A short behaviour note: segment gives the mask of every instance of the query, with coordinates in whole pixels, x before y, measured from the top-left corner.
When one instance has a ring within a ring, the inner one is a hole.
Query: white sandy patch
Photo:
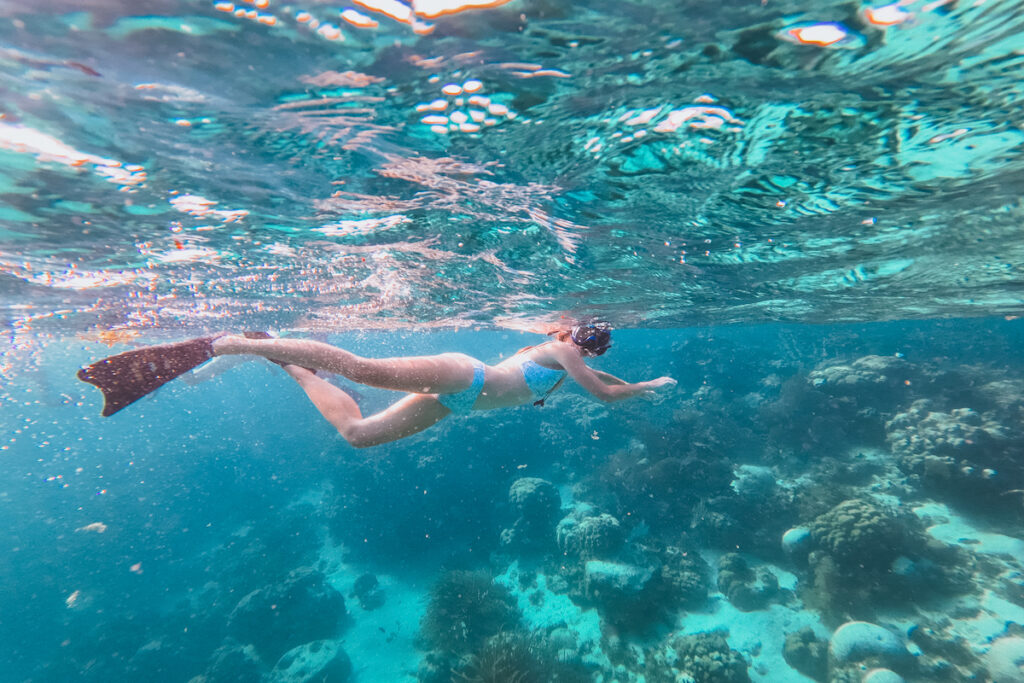
[[[386,599],[382,606],[371,611],[363,610],[355,598],[350,597],[353,582],[367,570],[343,562],[341,547],[332,545],[328,540],[321,549],[321,559],[326,569],[328,583],[345,596],[350,623],[338,640],[352,661],[353,679],[363,681],[393,681],[397,683],[415,681],[422,653],[414,646],[418,629],[428,598],[425,588],[386,574],[374,573]]]
[[[693,634],[717,631],[728,631],[727,639],[731,648],[740,651],[750,661],[749,674],[754,683],[774,683],[781,681],[796,683],[813,683],[810,679],[789,666],[783,656],[786,635],[800,630],[805,627],[811,627],[819,638],[828,639],[831,633],[821,622],[818,614],[807,610],[794,598],[791,605],[771,604],[768,609],[749,612],[738,611],[721,593],[715,592],[709,596],[710,612],[688,612],[680,619],[678,633]],[[748,557],[752,567],[762,566],[776,575],[781,588],[791,590],[796,586],[797,576],[772,564],[760,563]],[[701,553],[712,569],[711,585],[717,585],[717,566],[721,553],[707,551]]]
[[[583,610],[572,602],[568,596],[554,593],[546,586],[546,578],[540,571],[536,575],[536,584],[523,591],[520,587],[518,562],[516,561],[501,575],[495,578],[495,582],[505,586],[515,598],[522,613],[522,621],[529,631],[545,633],[555,628],[564,626],[576,637],[577,651],[584,664],[605,669],[611,668],[610,662],[601,648],[601,631],[599,615],[595,609]],[[543,599],[531,600],[531,595],[539,592]]]
[[[913,512],[926,522],[936,522],[926,529],[930,535],[943,542],[964,547],[972,552],[998,555],[1003,554],[1024,559],[1024,540],[996,533],[983,531],[974,526],[964,517],[956,513],[943,504],[933,502],[916,507]]]

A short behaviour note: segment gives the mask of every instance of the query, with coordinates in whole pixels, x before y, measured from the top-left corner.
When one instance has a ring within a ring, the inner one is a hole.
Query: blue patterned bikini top
[[[526,385],[536,399],[544,399],[567,374],[565,370],[555,370],[541,365],[531,360],[527,359],[522,361],[520,365]]]

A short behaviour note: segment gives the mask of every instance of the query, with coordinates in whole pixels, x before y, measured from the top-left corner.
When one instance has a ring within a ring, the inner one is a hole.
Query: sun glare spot
[[[467,10],[493,8],[505,4],[510,0],[413,0],[413,9],[417,15],[432,19],[444,15],[453,14]]]
[[[413,9],[396,0],[353,0],[354,4],[361,6],[365,9],[383,14],[398,22],[412,24],[414,18]]]
[[[354,26],[361,28],[375,28],[379,26],[379,22],[366,15],[351,9],[346,9],[341,12],[342,19]]]
[[[250,213],[246,210],[218,210],[213,208],[218,203],[197,195],[185,194],[173,197],[169,201],[176,210],[198,218],[213,218],[223,223],[233,223],[242,220]]]
[[[34,154],[38,162],[52,162],[66,165],[73,168],[91,167],[96,174],[129,190],[143,185],[147,181],[146,173],[140,165],[124,165],[119,161],[82,152],[67,145],[56,138],[29,127],[17,124],[11,124],[0,121],[0,147],[19,153]]]
[[[783,40],[798,44],[820,47],[855,47],[863,41],[849,29],[841,24],[833,22],[811,24],[800,24],[782,30],[776,35]]]
[[[886,27],[897,25],[902,23],[912,18],[913,14],[906,11],[900,6],[900,2],[879,7],[868,7],[863,10],[863,17],[870,23],[877,26]]]

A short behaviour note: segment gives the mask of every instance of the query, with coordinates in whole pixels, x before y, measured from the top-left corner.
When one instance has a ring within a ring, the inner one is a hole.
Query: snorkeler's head
[[[611,325],[605,321],[596,321],[587,323],[579,323],[572,328],[570,337],[572,342],[592,356],[599,356],[606,352],[611,345]]]

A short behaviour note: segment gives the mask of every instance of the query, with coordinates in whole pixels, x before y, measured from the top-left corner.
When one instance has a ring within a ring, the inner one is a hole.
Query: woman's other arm
[[[579,354],[574,349],[563,347],[552,348],[552,354],[574,380],[589,393],[600,400],[607,402],[616,402],[647,393],[670,388],[676,385],[676,381],[668,377],[661,377],[650,381],[630,383],[603,372],[593,370],[587,366]]]

